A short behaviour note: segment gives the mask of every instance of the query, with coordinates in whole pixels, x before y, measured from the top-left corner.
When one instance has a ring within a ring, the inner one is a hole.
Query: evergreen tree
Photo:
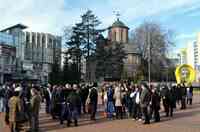
[[[120,79],[122,75],[123,71],[123,66],[124,62],[123,61],[126,56],[125,52],[123,48],[124,48],[122,44],[115,42],[108,46],[105,46],[106,42],[102,40],[101,40],[97,42],[96,57],[95,55],[97,63],[96,68],[96,77],[98,78],[102,77],[107,78]]]
[[[96,72],[95,74],[97,79],[99,79],[101,77],[105,77],[106,69],[106,63],[105,63],[108,57],[108,53],[105,48],[106,42],[106,41],[102,35],[101,34],[98,38],[97,43],[95,55],[95,59],[97,60],[96,67]]]
[[[81,75],[81,60],[83,53],[82,49],[82,45],[84,42],[82,28],[82,23],[77,23],[72,29],[72,34],[70,38],[66,43],[68,49],[66,53],[69,57],[68,59],[66,56],[65,64],[69,59],[73,61],[72,62],[69,69],[69,64],[65,66],[68,66],[68,69],[70,71],[66,71],[67,69],[64,69],[64,72],[62,73],[66,74],[68,73],[68,77],[67,78],[68,82],[74,82],[74,80],[76,80],[80,81]],[[67,76],[67,75],[63,75],[66,76]]]
[[[105,30],[98,30],[97,28],[101,23],[98,19],[98,17],[94,15],[92,11],[90,10],[89,9],[86,13],[81,16],[82,20],[82,25],[83,29],[82,27],[84,34],[84,38],[85,40],[84,47],[83,47],[86,54],[86,58],[87,58],[95,51],[96,45],[96,36],[101,32]]]
[[[59,63],[58,65],[58,60],[57,62],[56,60],[52,66],[52,70],[49,74],[49,83],[55,85],[62,83],[61,82],[61,71]]]
[[[108,66],[111,66],[112,70],[110,69],[112,72],[112,74],[111,74],[113,78],[120,79],[122,75],[123,71],[123,67],[124,63],[123,60],[125,59],[126,55],[126,53],[125,53],[123,44],[117,42],[113,42],[111,50],[111,54],[109,62],[110,62],[110,65]]]
[[[81,78],[81,60],[84,56],[88,62],[90,57],[95,52],[96,48],[96,36],[101,32],[105,30],[98,30],[97,28],[100,24],[101,23],[98,19],[97,16],[94,15],[91,10],[88,10],[86,13],[81,16],[81,22],[76,24],[72,28],[71,32],[70,33],[70,38],[69,35],[69,30],[65,30],[65,34],[68,36],[64,38],[67,38],[66,45],[68,49],[67,54],[69,54],[70,58],[68,59],[72,60],[72,64],[70,66],[70,71],[68,71],[69,72],[71,72],[71,76],[68,80],[78,79],[80,82]],[[65,73],[66,75],[67,71]]]

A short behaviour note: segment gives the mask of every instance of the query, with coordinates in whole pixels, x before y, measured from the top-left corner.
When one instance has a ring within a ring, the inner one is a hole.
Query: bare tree
[[[131,39],[132,43],[136,44],[138,48],[138,49],[142,56],[143,66],[142,70],[146,77],[147,73],[148,66],[147,64],[149,60],[151,64],[151,73],[153,78],[157,80],[158,78],[159,80],[162,75],[159,75],[163,67],[167,64],[166,61],[167,58],[166,55],[168,51],[169,47],[173,45],[173,35],[171,31],[167,30],[162,28],[160,24],[152,22],[144,22],[137,28],[132,32]]]

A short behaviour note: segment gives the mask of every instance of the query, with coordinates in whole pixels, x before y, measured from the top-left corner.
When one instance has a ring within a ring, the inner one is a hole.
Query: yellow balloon
[[[179,66],[176,68],[175,74],[176,78],[178,84],[182,83],[186,83],[186,85],[188,85],[192,83],[195,79],[195,70],[192,68],[193,67],[187,64],[184,64]]]

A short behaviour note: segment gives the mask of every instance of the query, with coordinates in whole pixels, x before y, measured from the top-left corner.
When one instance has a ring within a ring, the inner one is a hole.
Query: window
[[[113,31],[113,41],[116,41],[117,36],[116,35],[116,31]]]
[[[37,47],[40,48],[41,47],[40,40],[40,35],[38,33],[37,38]]]
[[[120,41],[123,42],[123,29],[120,29],[120,32],[121,36],[119,37],[121,37]]]
[[[33,33],[32,38],[32,43],[35,43],[35,35]]]
[[[127,60],[128,58],[128,64],[132,64],[133,62],[133,56],[129,54]]]
[[[53,48],[52,45],[52,39],[50,37],[48,43],[48,48]]]
[[[29,42],[30,40],[30,36],[27,32],[26,38],[26,42]]]

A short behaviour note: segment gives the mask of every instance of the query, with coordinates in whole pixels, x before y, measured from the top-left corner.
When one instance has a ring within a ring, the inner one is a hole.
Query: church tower
[[[121,21],[120,21],[118,17],[117,19],[108,29],[108,39],[112,42],[127,43],[128,43],[128,32],[129,28]]]

